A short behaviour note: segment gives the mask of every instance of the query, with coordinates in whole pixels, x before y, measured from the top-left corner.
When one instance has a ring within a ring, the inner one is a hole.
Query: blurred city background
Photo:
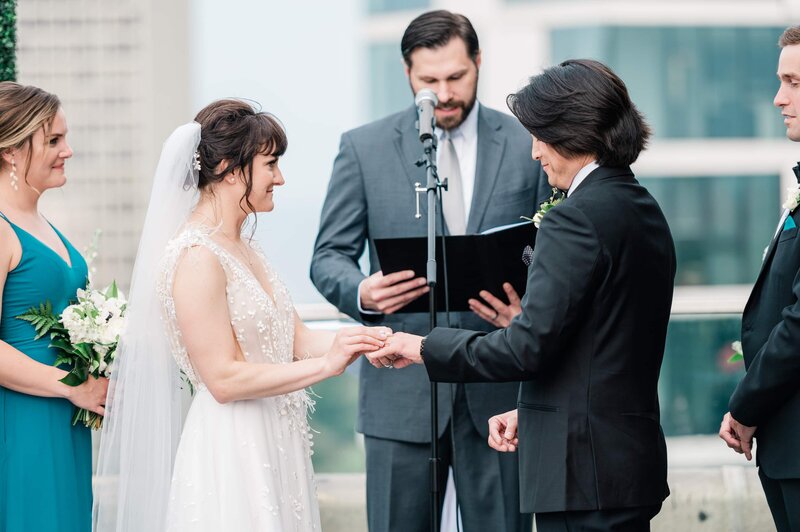
[[[353,0],[290,2],[267,0],[19,0],[17,7],[17,79],[59,94],[67,115],[74,158],[68,163],[68,185],[48,194],[43,209],[80,249],[88,244],[96,227],[103,231],[96,273],[99,281],[129,279],[159,148],[170,131],[215,98],[234,96],[255,100],[282,120],[289,134],[289,150],[280,163],[288,183],[275,194],[277,209],[259,220],[256,236],[289,287],[302,316],[315,326],[330,326],[342,317],[319,296],[307,276],[321,208],[341,132],[410,105],[413,99],[402,69],[399,40],[408,22],[424,10],[442,8],[466,14],[477,29],[483,54],[478,96],[482,103],[507,112],[504,98],[545,66],[573,57],[592,57],[608,63],[624,80],[655,131],[653,142],[633,169],[663,207],[675,237],[678,259],[677,287],[660,386],[663,426],[667,435],[716,434],[730,394],[743,369],[727,362],[731,342],[739,338],[741,312],[779,215],[783,191],[794,179],[791,169],[800,154],[785,138],[780,114],[772,105],[780,32],[800,18],[798,0]],[[354,428],[358,376],[353,371],[314,388],[319,397],[312,422],[317,431],[314,463],[319,472],[362,471],[364,458]]]

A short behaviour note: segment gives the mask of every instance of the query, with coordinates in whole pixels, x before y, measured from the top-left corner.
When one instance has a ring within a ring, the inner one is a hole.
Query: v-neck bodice
[[[172,290],[177,265],[181,257],[192,247],[201,246],[211,251],[218,258],[227,278],[226,289],[231,325],[246,360],[250,362],[287,363],[293,361],[294,309],[287,289],[274,272],[257,244],[249,243],[251,248],[266,272],[271,295],[250,270],[230,252],[210,238],[211,229],[201,226],[189,226],[168,244],[163,260],[158,286],[159,297],[164,311],[174,356],[179,366],[195,385],[202,388],[203,384],[199,379],[193,369],[178,329]]]
[[[22,314],[34,305],[51,302],[54,313],[59,313],[76,298],[77,289],[85,287],[88,274],[88,269],[86,263],[80,254],[57,229],[53,227],[67,250],[71,264],[67,263],[62,256],[38,239],[0,214],[7,221],[19,240],[22,250],[22,255],[16,267],[8,273],[3,292],[2,313],[0,317],[0,338],[41,362],[51,364],[55,359],[54,353],[48,348],[49,338],[34,339],[35,333],[33,327],[28,323],[15,318]],[[34,345],[39,349],[31,350]]]

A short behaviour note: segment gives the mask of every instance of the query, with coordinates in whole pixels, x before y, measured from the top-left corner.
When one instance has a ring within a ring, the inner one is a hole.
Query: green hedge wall
[[[16,0],[0,0],[0,81],[16,81]]]

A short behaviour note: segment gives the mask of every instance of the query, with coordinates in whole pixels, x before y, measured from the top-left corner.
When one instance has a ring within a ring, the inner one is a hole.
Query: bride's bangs
[[[282,123],[272,114],[261,112],[256,115],[258,125],[254,132],[259,141],[260,150],[257,152],[264,155],[273,155],[280,158],[286,151],[288,147],[288,140]]]

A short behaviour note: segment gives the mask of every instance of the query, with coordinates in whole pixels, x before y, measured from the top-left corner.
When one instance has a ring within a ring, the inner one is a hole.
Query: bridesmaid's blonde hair
[[[23,85],[13,82],[0,82],[0,154],[8,150],[19,149],[27,145],[27,160],[25,164],[25,174],[29,168],[32,152],[32,137],[42,127],[46,135],[53,119],[61,106],[59,98],[55,95],[47,92],[40,88],[29,85]],[[0,158],[0,166],[4,162]]]

